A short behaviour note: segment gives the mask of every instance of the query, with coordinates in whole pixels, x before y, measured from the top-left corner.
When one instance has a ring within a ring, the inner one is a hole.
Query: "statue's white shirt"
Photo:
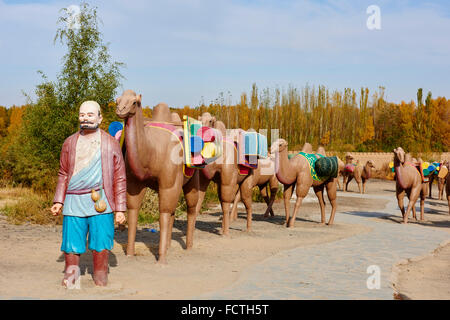
[[[100,130],[97,130],[95,133],[87,135],[80,134],[76,146],[76,152],[74,170],[73,175],[75,175],[84,168],[87,167],[99,149],[101,145],[101,137]]]

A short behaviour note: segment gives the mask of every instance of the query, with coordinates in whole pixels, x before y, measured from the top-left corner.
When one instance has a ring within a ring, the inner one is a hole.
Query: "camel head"
[[[354,159],[354,158],[351,153],[347,153],[345,157],[346,164],[347,163],[351,163]]]
[[[372,160],[368,160],[366,164],[367,164],[367,166],[371,168],[375,168],[375,165],[373,161]]]
[[[116,114],[119,118],[123,119],[132,116],[136,113],[137,107],[141,107],[141,103],[142,95],[137,95],[134,91],[130,90],[126,90],[120,97],[116,99]]]
[[[210,114],[211,113],[205,112],[200,116],[197,119],[201,121],[203,126],[211,127],[214,128],[215,126],[216,120],[217,119]]]
[[[400,147],[397,148],[393,150],[394,154],[394,163],[396,159],[398,161],[402,164],[405,162],[405,151]]]
[[[270,149],[270,153],[273,154],[280,152],[281,152],[287,149],[288,143],[286,140],[282,139],[277,139],[272,145]]]

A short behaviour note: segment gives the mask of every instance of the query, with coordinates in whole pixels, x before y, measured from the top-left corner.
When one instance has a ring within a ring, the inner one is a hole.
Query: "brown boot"
[[[62,281],[62,285],[66,287],[73,287],[80,276],[79,263],[80,259],[80,255],[78,254],[68,253],[64,253],[65,259],[65,272],[64,277]],[[70,281],[71,283],[68,282]]]
[[[104,251],[98,252],[94,250],[92,251],[93,255],[93,265],[94,269],[93,276],[94,281],[97,286],[105,286],[107,285],[108,277],[108,263],[109,251],[105,249]]]

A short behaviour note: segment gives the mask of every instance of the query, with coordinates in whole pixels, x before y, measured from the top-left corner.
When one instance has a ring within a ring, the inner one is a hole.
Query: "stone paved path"
[[[308,247],[304,247],[282,252],[269,258],[245,271],[237,282],[231,286],[221,290],[196,297],[196,299],[334,299],[393,299],[393,290],[391,284],[391,267],[400,260],[425,255],[431,252],[444,241],[450,239],[450,233],[444,228],[433,228],[412,224],[404,225],[382,221],[372,217],[383,215],[388,218],[393,215],[400,216],[395,196],[373,195],[363,195],[367,198],[390,200],[385,208],[376,209],[372,212],[337,212],[335,223],[346,223],[363,224],[372,228],[371,232],[358,235],[334,242]],[[380,289],[367,289],[367,279],[372,275],[367,272],[367,268],[372,265],[378,266],[380,271]],[[352,197],[360,197],[360,195],[339,192],[339,196]]]

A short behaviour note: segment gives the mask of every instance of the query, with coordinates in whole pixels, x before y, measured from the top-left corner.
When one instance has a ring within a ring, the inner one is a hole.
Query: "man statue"
[[[86,251],[86,239],[88,235],[89,250],[93,252],[93,278],[96,286],[106,286],[108,277],[108,261],[109,251],[113,248],[114,232],[114,212],[116,221],[120,224],[125,223],[126,197],[126,177],[125,166],[119,143],[110,135],[99,128],[102,118],[99,104],[94,101],[86,101],[80,106],[79,113],[80,130],[66,139],[62,147],[57,186],[51,210],[54,216],[58,215],[62,207],[63,220],[62,243],[61,249],[65,256],[65,274],[62,284],[66,287],[72,286],[77,279],[73,279],[75,273],[79,278],[79,267],[80,255]]]

